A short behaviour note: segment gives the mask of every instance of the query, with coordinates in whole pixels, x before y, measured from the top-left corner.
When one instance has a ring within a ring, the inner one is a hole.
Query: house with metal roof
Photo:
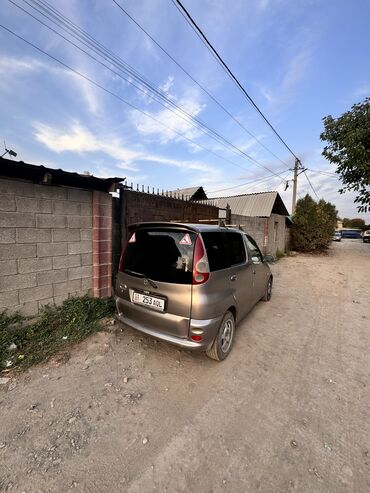
[[[191,187],[173,190],[169,192],[171,194],[176,197],[185,199],[186,200],[195,201],[206,200],[207,196],[202,186],[198,187]]]
[[[230,208],[229,221],[232,224],[240,227],[254,237],[259,245],[263,253],[276,255],[278,251],[282,252],[286,251],[289,241],[289,233],[290,221],[288,211],[282,199],[277,191],[264,192],[223,197],[209,199],[206,201],[213,204],[221,209]]]

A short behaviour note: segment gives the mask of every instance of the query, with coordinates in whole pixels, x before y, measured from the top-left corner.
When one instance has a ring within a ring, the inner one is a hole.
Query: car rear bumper
[[[192,350],[205,350],[213,343],[219,328],[222,318],[222,316],[211,319],[203,320],[189,319],[189,336],[185,338],[165,333],[146,324],[139,323],[125,314],[124,304],[128,302],[116,296],[116,304],[117,310],[116,315],[117,319],[126,325],[136,330],[162,341],[170,343],[180,347]],[[202,341],[195,341],[191,339],[191,335],[202,336]]]

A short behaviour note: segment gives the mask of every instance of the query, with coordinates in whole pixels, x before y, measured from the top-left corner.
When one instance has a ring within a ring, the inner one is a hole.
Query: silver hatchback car
[[[224,360],[230,352],[233,344],[236,323],[246,315],[259,300],[270,301],[273,279],[269,266],[252,237],[240,230],[215,226],[195,224],[180,224],[160,222],[132,224],[129,228],[129,240],[121,256],[116,288],[117,318],[129,326],[149,335],[185,348],[203,350],[213,359]]]

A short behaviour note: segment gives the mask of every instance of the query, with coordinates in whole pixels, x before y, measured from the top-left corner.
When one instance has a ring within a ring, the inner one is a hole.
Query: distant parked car
[[[370,242],[370,230],[365,230],[367,231],[364,231],[363,236],[363,240],[364,244],[366,242]]]
[[[362,236],[362,232],[360,229],[354,228],[343,228],[341,232],[342,236],[342,238],[355,239],[360,239]]]
[[[339,231],[335,231],[333,235],[333,241],[337,241],[340,242],[342,237],[341,232]]]
[[[118,319],[135,329],[154,337],[188,349],[204,350],[212,359],[223,360],[230,354],[234,339],[236,323],[246,315],[259,300],[269,301],[271,297],[273,277],[267,262],[274,259],[263,256],[253,238],[239,230],[216,226],[166,223],[166,222],[142,223],[131,226],[129,240],[121,256],[116,288],[116,302]]]

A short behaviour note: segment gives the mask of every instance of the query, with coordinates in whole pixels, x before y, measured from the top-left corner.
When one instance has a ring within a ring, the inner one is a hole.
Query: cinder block
[[[92,202],[92,193],[93,192],[79,189],[74,189],[70,188],[67,190],[68,194],[68,199],[72,201],[84,202],[87,203]]]
[[[68,227],[70,228],[74,228],[85,229],[92,228],[92,217],[90,216],[68,216]]]
[[[72,242],[76,241],[80,241],[80,230],[78,229],[55,229],[57,230],[53,230],[52,234],[54,243],[55,242],[64,242],[68,241]]]
[[[14,313],[18,312],[25,316],[29,316],[31,317],[37,315],[39,310],[38,309],[38,304],[37,300],[32,302],[28,302],[21,305],[18,305],[10,307],[7,311],[10,313]]]
[[[17,212],[31,212],[48,213],[52,213],[52,200],[45,200],[36,198],[18,197],[16,199]]]
[[[29,213],[7,212],[2,212],[0,215],[0,228],[5,227],[35,227],[35,214]]]
[[[35,185],[35,193],[36,197],[43,198],[58,200],[66,200],[67,198],[67,189],[62,187],[46,185]]]
[[[92,288],[92,277],[89,277],[81,279],[81,289],[83,292],[87,292],[91,290]]]
[[[16,229],[14,228],[0,228],[0,244],[2,244],[15,243],[16,235]]]
[[[43,257],[65,255],[67,254],[67,243],[46,243],[44,244],[38,244],[37,247],[37,256],[39,257]]]
[[[59,256],[53,258],[53,268],[55,269],[59,269],[71,267],[78,267],[82,265],[81,262],[81,257],[78,253],[77,255],[73,255]]]
[[[88,265],[92,265],[92,253],[84,253],[86,254],[81,254],[81,265],[84,266]]]
[[[47,229],[25,228],[17,228],[16,235],[17,243],[34,243],[51,242],[51,231]]]
[[[15,211],[16,209],[15,200],[13,196],[9,195],[0,195],[0,211]]]
[[[80,232],[80,239],[83,240],[91,240],[92,238],[92,229],[81,229]],[[76,240],[69,240],[72,241],[78,241]],[[74,229],[73,231],[75,231]]]
[[[17,264],[16,260],[1,260],[0,263],[0,276],[10,275],[18,273],[17,272]]]
[[[42,311],[43,308],[47,306],[50,306],[55,304],[54,302],[54,298],[46,298],[48,299],[38,301],[38,307],[39,311]]]
[[[19,303],[18,290],[14,290],[16,291],[11,291],[0,293],[0,308],[2,309],[7,308],[18,305]]]
[[[90,277],[92,276],[92,266],[86,266],[82,267],[68,268],[68,278],[69,280],[80,279]]]
[[[92,207],[91,203],[81,203],[80,214],[82,216],[91,216],[92,214]]]
[[[19,300],[21,304],[31,301],[37,301],[50,298],[53,293],[53,288],[51,284],[47,285],[39,286],[32,288],[19,289]]]
[[[36,245],[9,244],[4,245],[0,245],[0,258],[3,260],[10,259],[29,258],[36,257]]]
[[[68,243],[68,254],[88,253],[92,252],[92,242],[88,240],[84,240],[84,241]]]
[[[30,259],[18,259],[18,273],[27,273],[43,271],[52,270],[52,258],[32,258]]]
[[[53,293],[54,297],[58,297],[62,296],[66,297],[69,294],[74,294],[81,290],[81,279],[75,279],[77,280],[67,281],[68,282],[55,283],[53,286]]]
[[[36,273],[30,274],[21,274],[11,275],[0,277],[0,292],[9,291],[17,289],[21,289],[36,286]]]
[[[62,305],[64,301],[69,297],[63,295],[61,296],[54,297],[54,304],[58,306]]]
[[[80,215],[80,211],[81,207],[79,202],[65,201],[54,201],[53,210],[54,214],[75,215]]]
[[[66,228],[67,223],[67,219],[66,216],[62,215],[46,214],[37,214],[36,217],[36,226],[39,228]]]
[[[54,270],[50,271],[37,273],[37,284],[40,285],[62,282],[66,281],[68,278],[68,270],[66,269],[57,269],[59,270]]]
[[[22,196],[31,197],[35,196],[35,186],[33,183],[23,182],[18,180],[14,180],[2,178],[0,180],[0,195],[9,194],[18,196]]]

